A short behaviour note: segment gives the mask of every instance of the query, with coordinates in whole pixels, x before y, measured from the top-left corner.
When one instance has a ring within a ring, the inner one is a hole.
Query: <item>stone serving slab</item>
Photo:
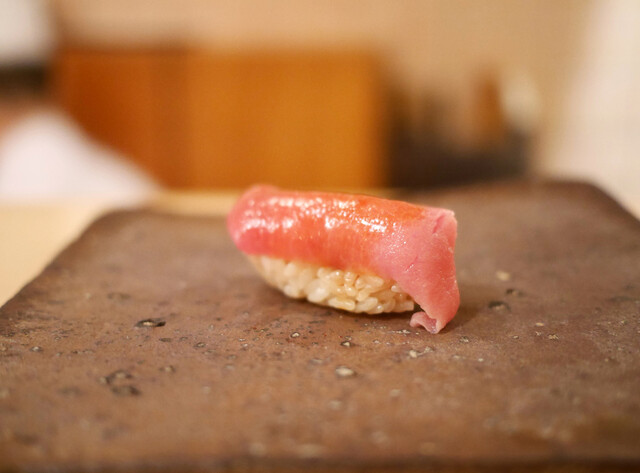
[[[457,317],[438,336],[408,327],[410,314],[369,316],[355,315],[290,299],[265,285],[229,240],[223,219],[178,216],[143,210],[109,214],[100,219],[0,310],[0,471],[178,472],[199,471],[622,471],[640,469],[640,223],[597,188],[579,183],[518,183],[398,197],[454,209],[460,224],[456,256],[462,304]]]

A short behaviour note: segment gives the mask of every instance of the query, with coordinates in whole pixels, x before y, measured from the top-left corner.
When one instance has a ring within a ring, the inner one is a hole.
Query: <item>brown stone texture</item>
[[[5,471],[533,471],[626,471],[640,468],[640,223],[603,193],[590,185],[571,183],[516,183],[427,194],[404,194],[400,198],[455,209],[460,226],[456,257],[462,304],[457,316],[438,336],[408,327],[410,313],[365,317],[289,299],[265,285],[230,242],[223,219],[177,216],[142,210],[109,214],[96,222],[0,311],[0,470]]]

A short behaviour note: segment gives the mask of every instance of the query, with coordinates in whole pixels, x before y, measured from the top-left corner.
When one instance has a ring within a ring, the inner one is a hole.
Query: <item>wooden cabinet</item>
[[[385,136],[383,122],[384,95],[379,68],[375,60],[367,54],[335,52],[220,52],[185,50],[116,50],[62,49],[57,59],[54,76],[54,89],[57,100],[92,136],[124,154],[169,187],[241,187],[257,182],[267,182],[290,187],[365,187],[385,184]]]

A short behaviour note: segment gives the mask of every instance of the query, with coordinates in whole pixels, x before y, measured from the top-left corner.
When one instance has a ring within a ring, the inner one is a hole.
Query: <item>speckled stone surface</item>
[[[463,304],[457,316],[441,334],[433,335],[408,327],[409,314],[385,316],[354,315],[289,299],[264,285],[229,240],[222,220],[164,215],[143,211],[110,214],[101,219],[0,310],[0,471],[360,471],[474,471],[620,471],[640,468],[640,223],[597,189],[581,184],[504,184],[429,195],[406,195],[406,199],[453,208],[459,220],[457,263]]]

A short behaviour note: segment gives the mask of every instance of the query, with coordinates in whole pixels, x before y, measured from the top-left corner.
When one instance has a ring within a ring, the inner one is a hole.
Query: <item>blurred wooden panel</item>
[[[204,53],[195,54],[189,57],[189,115],[193,120],[190,128],[194,157],[190,180],[198,186],[211,184],[234,186],[260,181],[298,187],[339,186],[370,186],[382,184],[382,176],[381,90],[377,66],[368,56],[353,54],[256,54],[214,56]]]
[[[59,53],[54,70],[54,94],[59,104],[79,122],[91,136],[120,152],[134,161],[163,183],[174,186],[189,185],[184,176],[183,163],[186,159],[187,132],[185,73],[186,52],[173,50],[150,51],[68,49]]]
[[[364,187],[384,184],[382,116],[383,95],[377,63],[367,54],[286,52],[218,53],[191,51],[110,51],[69,50],[61,52],[56,71],[56,90],[60,102],[91,134],[129,156],[165,184],[174,187],[242,187],[258,181],[294,187]]]

